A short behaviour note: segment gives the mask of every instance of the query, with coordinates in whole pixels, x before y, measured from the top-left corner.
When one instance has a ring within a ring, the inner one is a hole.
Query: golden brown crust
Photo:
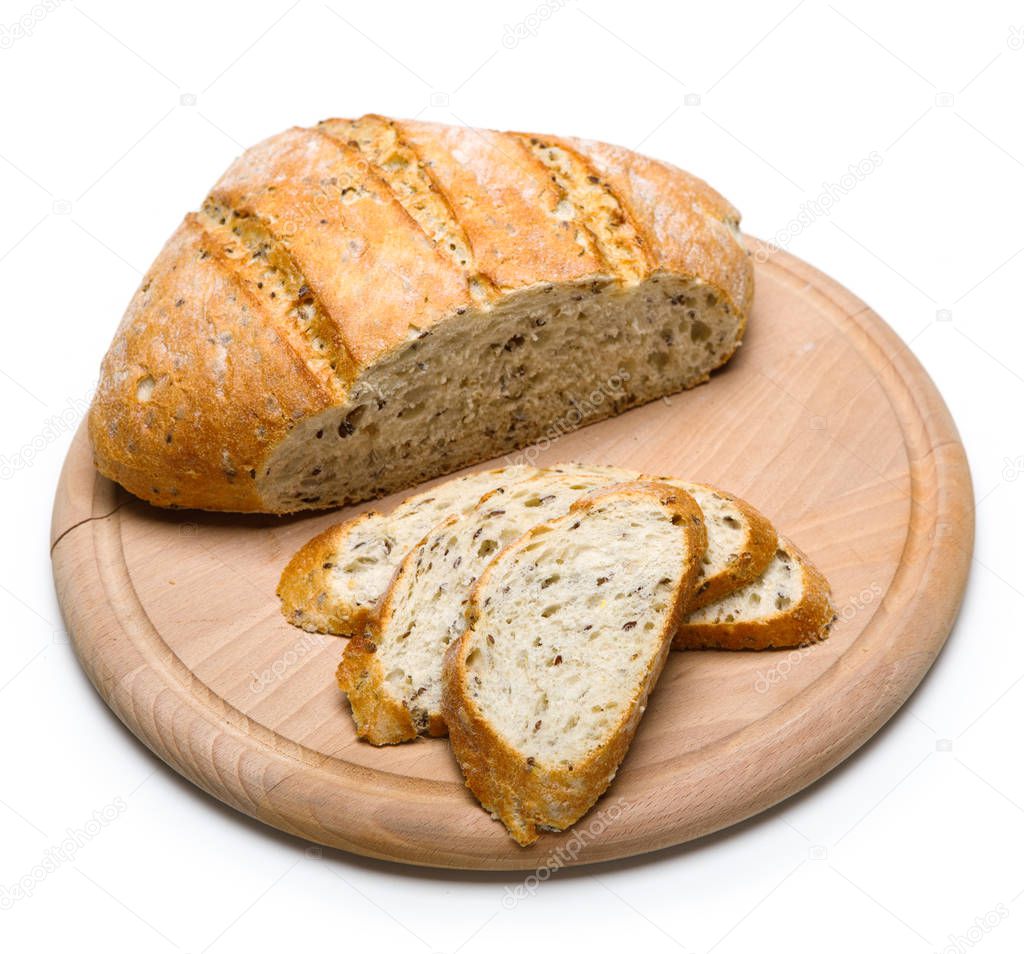
[[[199,212],[189,216],[204,232],[204,251],[218,260],[217,264],[233,274],[237,282],[244,286],[249,298],[257,302],[264,322],[274,328],[280,338],[306,366],[333,401],[343,400],[353,371],[353,362],[337,329],[317,295],[307,284],[298,264],[272,225],[257,215],[208,198]]]
[[[314,415],[330,405],[330,396],[307,366],[267,322],[261,304],[218,257],[208,253],[206,233],[190,215],[178,228],[143,280],[105,358],[89,418],[94,455],[101,472],[143,498],[160,505],[235,510],[259,510],[263,504],[256,490],[257,471],[269,448],[284,438],[296,418]]]
[[[295,425],[345,401],[353,382],[422,331],[474,307],[497,305],[527,289],[572,282],[633,282],[659,271],[699,279],[736,309],[741,337],[751,298],[752,269],[735,231],[736,211],[704,183],[678,170],[617,147],[553,137],[575,164],[567,177],[557,176],[513,134],[367,116],[359,121],[332,120],[314,129],[293,128],[256,145],[234,162],[210,193],[203,213],[190,215],[164,248],[133,300],[104,361],[89,424],[98,468],[133,493],[157,505],[240,511],[274,510],[257,488],[272,454]],[[602,214],[579,175],[585,166],[619,209]],[[383,160],[396,149],[416,167],[407,177],[392,171]],[[259,269],[270,269],[282,288],[269,294]]]
[[[671,645],[674,650],[714,649],[729,650],[761,650],[799,648],[825,639],[835,618],[828,581],[800,549],[785,539],[779,539],[787,552],[800,563],[804,575],[803,594],[800,601],[773,616],[755,620],[731,622],[681,622]]]
[[[658,267],[658,262],[632,212],[607,179],[603,180],[592,163],[565,140],[536,134],[510,133],[534,160],[540,162],[565,202],[572,208],[574,221],[579,222],[590,236],[597,252],[603,260],[608,274],[626,284],[644,280]]]
[[[490,130],[444,126],[414,121],[397,122],[402,138],[412,146],[429,169],[442,192],[451,197],[451,206],[472,245],[479,270],[488,276],[498,289],[509,290],[545,283],[580,281],[603,274],[603,261],[592,243],[573,228],[560,227],[556,212],[561,196],[544,169],[524,155],[518,142],[503,133]]]
[[[443,257],[464,273],[470,293],[477,299],[495,298],[494,282],[477,267],[471,243],[459,220],[449,195],[440,187],[434,174],[409,142],[404,139],[400,128],[394,120],[373,113],[354,120],[334,119],[322,121],[316,128],[317,132],[355,149],[378,178],[385,183],[396,200]]]
[[[696,583],[700,558],[706,546],[706,532],[701,510],[691,496],[668,484],[634,482],[596,489],[573,504],[569,517],[592,507],[608,496],[626,494],[654,495],[682,521],[687,541],[688,563],[673,593],[672,609],[661,634],[663,644],[606,745],[595,750],[582,763],[565,768],[528,762],[501,737],[478,707],[467,688],[467,657],[472,647],[474,625],[480,614],[480,598],[495,567],[503,556],[544,530],[535,528],[502,550],[473,587],[468,613],[470,626],[460,639],[452,643],[444,656],[442,711],[449,730],[451,744],[468,785],[486,810],[498,816],[518,843],[525,846],[537,841],[540,827],[563,831],[578,820],[608,787],[633,738],[646,705],[647,699],[663,668],[675,627]]]
[[[471,303],[463,275],[444,258],[357,151],[313,130],[294,129],[250,150],[236,161],[212,190],[210,198],[246,213],[260,216],[281,236],[309,286],[323,304],[353,360],[356,372],[407,338],[411,315],[421,329]]]
[[[291,559],[282,573],[277,590],[283,615],[292,624],[310,632],[349,636],[360,630],[368,620],[368,610],[340,603],[332,592],[331,579],[335,567],[333,562],[340,551],[347,536],[371,522],[383,521],[383,514],[376,511],[368,511],[350,520],[331,526],[307,542]]]

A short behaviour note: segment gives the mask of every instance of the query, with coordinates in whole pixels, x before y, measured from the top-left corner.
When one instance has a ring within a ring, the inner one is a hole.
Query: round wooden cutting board
[[[532,869],[621,858],[684,842],[750,817],[814,782],[865,742],[906,700],[942,648],[961,601],[974,541],[970,475],[954,424],[932,382],[897,336],[860,301],[822,273],[778,251],[758,266],[756,302],[745,344],[732,362],[706,385],[565,436],[537,455],[527,451],[515,459],[543,463],[582,459],[715,483],[750,500],[811,556],[831,581],[839,618],[828,641],[800,651],[767,653],[673,652],[631,749],[610,790],[573,830],[519,849],[466,790],[445,739],[377,749],[356,739],[345,699],[333,680],[343,641],[303,633],[283,621],[274,590],[290,555],[313,534],[362,508],[290,519],[158,511],[96,475],[83,430],[68,455],[55,502],[53,560],[57,591],[80,661],[99,692],[120,719],[172,768],[224,802],[283,831],[355,853],[424,865],[489,869]]]

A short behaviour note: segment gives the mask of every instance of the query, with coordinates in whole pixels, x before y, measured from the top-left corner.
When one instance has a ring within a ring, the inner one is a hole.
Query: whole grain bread
[[[187,215],[144,278],[107,352],[88,422],[99,471],[141,498],[161,506],[280,513],[341,505],[378,497],[698,383],[727,360],[741,342],[753,294],[752,266],[738,231],[738,212],[703,181],[669,165],[600,142],[398,121],[374,115],[288,130],[250,149],[229,168],[197,211]]]
[[[542,520],[562,514],[587,491],[624,480],[633,481],[637,475],[614,468],[593,468],[583,464],[541,470],[530,478],[503,485],[483,497],[475,507],[453,514],[431,530],[404,558],[375,614],[368,615],[365,634],[357,635],[346,648],[338,672],[339,685],[348,694],[358,734],[377,745],[411,740],[418,734],[443,735],[446,729],[440,711],[440,670],[444,648],[462,632],[469,592],[495,552]],[[750,506],[715,488],[664,477],[660,482],[684,491],[698,502],[707,528],[690,608],[700,592],[726,593],[752,579],[774,557],[776,536],[769,523]]]
[[[701,510],[689,495],[663,483],[632,483],[603,488],[576,502],[566,516],[538,525],[503,550],[488,566],[472,591],[466,632],[449,647],[444,663],[442,708],[454,752],[470,789],[521,846],[536,841],[540,829],[563,830],[577,821],[610,785],[633,738],[651,692],[663,668],[678,618],[693,591],[706,542]]]
[[[829,585],[825,577],[792,542],[782,537],[770,563],[759,578],[719,600],[688,614],[680,624],[673,642],[673,649],[765,650],[801,647],[825,639],[835,616]]]
[[[402,559],[431,527],[450,514],[468,513],[484,493],[501,485],[509,485],[538,473],[536,468],[519,466],[478,473],[442,483],[401,503],[387,516],[373,511],[332,527],[312,539],[292,558],[283,572],[278,589],[283,614],[291,623],[306,630],[348,636],[360,630],[384,593]],[[776,554],[776,533],[770,522],[746,502],[717,488],[669,477],[657,477],[690,493],[702,508],[708,528],[708,547],[703,557],[700,583],[691,601],[691,611],[716,600],[757,578]],[[616,468],[597,468],[592,465],[564,464],[552,469],[560,472],[585,471],[597,475],[605,474],[607,483],[639,479],[638,473]]]

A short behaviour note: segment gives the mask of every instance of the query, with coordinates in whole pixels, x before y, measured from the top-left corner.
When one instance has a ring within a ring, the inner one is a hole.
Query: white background
[[[208,951],[375,948],[441,953],[547,948],[684,952],[1024,950],[1024,772],[1022,768],[1024,463],[1022,322],[1024,157],[1024,8],[1010,3],[770,2],[755,4],[604,2],[399,3],[279,2],[151,4],[72,0],[33,12],[30,0],[0,2],[0,342],[0,443],[5,544],[0,582],[4,635],[0,652],[0,890],[28,877],[33,896],[0,909],[2,950]],[[877,150],[881,165],[786,245],[866,299],[911,344],[948,400],[969,452],[977,500],[978,544],[964,610],[947,648],[919,691],[874,741],[825,780],[765,816],[702,842],[634,861],[560,873],[512,908],[501,903],[516,877],[427,872],[315,851],[226,810],[163,767],[109,714],[75,663],[52,590],[47,545],[49,510],[62,459],[121,311],[165,238],[241,148],[292,124],[367,111],[487,126],[578,134],[638,147],[708,178],[743,210],[746,230],[770,238],[858,161]],[[38,884],[31,874],[50,848],[105,808],[116,817]],[[537,28],[513,44],[506,26]],[[30,36],[10,32],[23,16]]]

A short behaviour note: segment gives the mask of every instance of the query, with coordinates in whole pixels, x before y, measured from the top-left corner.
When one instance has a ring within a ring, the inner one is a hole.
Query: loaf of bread
[[[197,211],[187,215],[143,280],[106,355],[88,425],[99,470],[145,500],[163,506],[280,513],[347,504],[397,490],[702,382],[734,352],[741,340],[752,300],[752,267],[740,237],[738,212],[704,182],[666,164],[600,142],[460,128],[370,116],[286,131],[245,152],[227,171]]]
[[[568,515],[539,525],[502,551],[488,566],[471,594],[466,632],[448,649],[443,668],[443,712],[454,753],[469,786],[485,808],[501,820],[521,846],[537,840],[539,828],[564,830],[579,819],[611,783],[634,735],[665,661],[679,615],[692,593],[706,542],[701,512],[692,498],[677,488],[655,483],[630,483],[599,489],[576,502]]]

